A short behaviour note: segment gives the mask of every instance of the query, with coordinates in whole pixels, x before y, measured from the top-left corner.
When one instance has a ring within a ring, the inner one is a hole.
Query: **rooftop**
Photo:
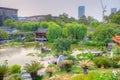
[[[19,10],[17,9],[12,8],[0,7],[0,8],[0,9],[4,9],[11,10]]]

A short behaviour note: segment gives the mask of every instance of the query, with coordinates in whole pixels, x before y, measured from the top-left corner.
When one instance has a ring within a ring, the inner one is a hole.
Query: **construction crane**
[[[104,23],[104,17],[106,10],[107,6],[103,4],[103,1],[101,0],[100,1],[102,9],[102,20]]]

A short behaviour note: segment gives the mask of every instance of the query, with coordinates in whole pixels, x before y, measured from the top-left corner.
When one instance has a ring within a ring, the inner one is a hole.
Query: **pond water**
[[[26,64],[26,63],[30,63],[32,59],[33,60],[37,60],[35,59],[39,60],[40,58],[41,57],[31,56],[25,56],[30,53],[35,53],[40,51],[33,49],[35,48],[30,48],[28,49],[19,47],[17,48],[10,48],[0,49],[0,64],[1,64],[6,60],[8,60],[8,65],[12,65],[17,64],[22,66]]]

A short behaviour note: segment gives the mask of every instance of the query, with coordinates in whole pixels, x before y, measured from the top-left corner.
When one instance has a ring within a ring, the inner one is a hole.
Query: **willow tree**
[[[49,25],[48,29],[47,36],[49,42],[54,42],[54,40],[60,37],[61,37],[62,32],[62,28],[60,26],[53,22],[50,22]]]
[[[87,29],[84,25],[76,23],[77,22],[72,22],[74,23],[69,23],[65,25],[65,28],[63,28],[63,36],[66,37],[71,37],[72,39],[81,40],[83,39],[86,34],[87,30]]]

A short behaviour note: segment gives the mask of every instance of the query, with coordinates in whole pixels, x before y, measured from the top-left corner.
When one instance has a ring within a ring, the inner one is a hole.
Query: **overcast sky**
[[[41,15],[52,14],[54,16],[58,16],[59,14],[66,13],[71,17],[71,16],[76,18],[77,20],[78,16],[78,7],[84,5],[85,7],[85,15],[88,16],[92,16],[97,19],[100,20],[102,19],[102,10],[100,2],[100,0],[0,0],[0,7],[6,7],[19,9],[18,14],[18,16],[22,16],[22,17],[26,16]],[[120,9],[120,0],[103,0],[104,5],[107,5],[107,12],[105,14],[109,15],[111,10],[109,9],[113,8],[117,8]]]

